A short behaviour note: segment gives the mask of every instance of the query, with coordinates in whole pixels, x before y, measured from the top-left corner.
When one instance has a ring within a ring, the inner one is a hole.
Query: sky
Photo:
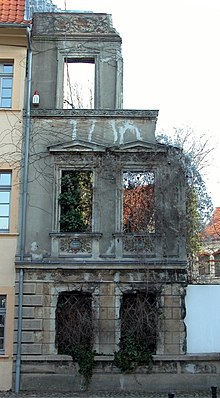
[[[220,0],[137,0],[133,1],[105,0],[53,0],[53,3],[63,9],[74,10],[112,13],[113,24],[122,38],[122,51],[124,62],[124,109],[159,109],[157,128],[158,134],[162,131],[171,136],[174,128],[191,128],[199,142],[202,134],[208,139],[210,148],[215,149],[211,152],[209,161],[210,165],[205,171],[204,178],[215,207],[220,205],[220,113],[219,109],[220,101]]]

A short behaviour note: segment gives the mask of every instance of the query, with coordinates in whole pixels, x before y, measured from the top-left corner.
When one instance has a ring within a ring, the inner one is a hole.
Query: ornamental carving
[[[59,242],[60,248],[60,254],[77,254],[81,253],[86,254],[91,254],[92,252],[92,238],[88,237],[73,238],[71,237],[62,237]]]
[[[83,166],[88,168],[89,167],[96,168],[100,167],[100,164],[101,160],[98,154],[87,154],[79,153],[81,154],[74,153],[74,157],[70,154],[62,154],[56,155],[56,159],[55,160],[56,164],[61,166],[63,165],[74,166],[74,168],[78,168],[82,169]]]
[[[35,17],[35,22],[37,18],[41,18],[34,26],[34,35],[42,35],[42,36],[54,34],[63,34],[67,35],[80,34],[113,34],[119,36],[115,29],[114,29],[112,25],[111,16],[106,14],[80,13],[73,13],[69,14],[65,13],[53,13],[52,15],[48,13],[46,16],[48,18],[42,18],[42,15],[38,16],[37,14]]]
[[[135,236],[136,235],[124,235],[122,239],[123,245],[123,255],[128,254],[144,256],[142,255],[148,255],[152,256],[153,255],[155,250],[154,237],[154,236],[150,234],[146,236],[139,235]]]
[[[54,23],[54,31],[60,33],[64,32],[68,34],[77,33],[116,33],[115,29],[110,25],[110,21],[107,15],[100,16],[88,14],[78,14],[70,16],[66,15],[63,17],[59,15],[55,18]]]

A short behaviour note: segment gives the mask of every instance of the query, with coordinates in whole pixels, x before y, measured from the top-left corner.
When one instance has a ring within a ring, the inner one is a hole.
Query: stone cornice
[[[203,361],[220,361],[220,353],[208,353],[206,354],[175,354],[159,354],[153,355],[154,361],[177,362],[182,362]],[[57,355],[52,354],[48,355],[21,355],[22,361],[31,361],[38,362],[36,361],[43,362],[43,361],[50,362],[60,362],[58,361],[67,362],[72,361],[72,357],[67,355],[55,354]],[[112,361],[114,357],[113,355],[100,355],[95,357],[95,361]]]
[[[157,110],[141,110],[119,109],[114,110],[106,109],[31,109],[31,117],[45,118],[56,117],[66,117],[64,118],[83,117],[81,118],[88,117],[121,118],[141,118],[155,120],[157,119],[159,111]]]
[[[142,260],[133,261],[123,260],[119,261],[115,260],[109,260],[99,261],[84,259],[79,259],[73,258],[62,260],[60,257],[58,261],[51,258],[48,260],[44,259],[43,261],[23,261],[17,260],[15,264],[16,264],[16,268],[35,269],[44,269],[42,270],[51,269],[55,270],[58,269],[62,269],[83,270],[87,269],[96,270],[100,269],[105,270],[127,270],[152,270],[156,271],[165,270],[171,270],[174,272],[179,271],[186,272],[186,261],[183,260],[171,259],[156,261],[152,259]]]

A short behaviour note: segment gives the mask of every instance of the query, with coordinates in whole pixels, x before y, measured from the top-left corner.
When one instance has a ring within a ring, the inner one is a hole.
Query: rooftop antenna
[[[64,0],[64,9],[66,10],[67,9],[67,5],[66,0]]]

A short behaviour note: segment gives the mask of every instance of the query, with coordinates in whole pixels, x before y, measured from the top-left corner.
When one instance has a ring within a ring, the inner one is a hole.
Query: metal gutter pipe
[[[22,198],[21,221],[21,225],[20,234],[21,238],[20,245],[20,258],[22,262],[24,259],[26,236],[26,220],[27,194],[28,172],[29,148],[30,129],[31,93],[32,62],[32,58],[31,35],[31,25],[27,29],[28,52],[27,63],[28,61],[27,70],[27,80],[26,103],[26,113],[24,145],[23,144],[24,157],[23,180]],[[15,392],[19,394],[20,388],[21,359],[22,328],[22,320],[23,298],[23,288],[24,270],[20,268],[19,281],[18,322],[17,345],[16,365],[15,386]]]
[[[8,28],[6,27],[13,28],[23,28],[27,29],[29,26],[28,22],[27,24],[17,23],[11,23],[3,22],[1,23],[0,24],[0,28]]]

